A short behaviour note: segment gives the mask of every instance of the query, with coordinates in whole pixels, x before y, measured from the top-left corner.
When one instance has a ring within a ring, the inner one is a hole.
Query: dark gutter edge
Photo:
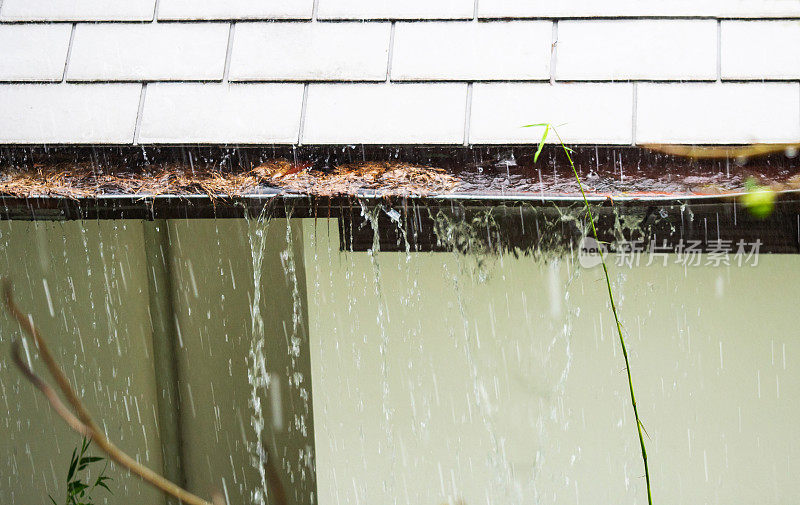
[[[255,216],[265,209],[274,217],[282,217],[291,212],[292,217],[339,217],[341,209],[380,204],[387,208],[414,206],[436,208],[546,207],[551,208],[582,205],[581,195],[495,194],[392,195],[365,192],[348,196],[320,196],[286,193],[271,188],[262,193],[231,196],[194,194],[180,195],[167,194],[157,195],[99,195],[90,197],[70,198],[58,196],[41,196],[21,197],[0,195],[0,220],[33,220],[136,219],[143,220],[193,218],[243,218],[246,210]],[[587,195],[588,200],[599,207],[628,209],[655,206],[695,205],[700,206],[738,206],[737,200],[744,192],[718,195],[677,195],[631,196]],[[800,205],[800,190],[791,190],[778,193],[777,204]]]
[[[222,144],[200,145],[74,145],[0,145],[0,170],[10,167],[25,168],[34,164],[60,161],[91,162],[101,165],[135,167],[174,163],[204,162],[216,167],[247,168],[267,160],[281,158],[313,165],[318,168],[333,164],[340,164],[364,161],[397,161],[416,164],[439,166],[473,166],[512,156],[531,161],[538,146],[530,144],[480,145],[342,145],[230,145]],[[749,160],[737,159],[697,160],[660,153],[641,146],[621,145],[599,145],[571,144],[578,164],[592,161],[622,158],[623,162],[657,166],[667,163],[673,167],[715,166],[746,163],[775,164],[800,168],[800,156],[790,157],[781,151]],[[560,147],[552,144],[544,148],[544,159],[560,159]],[[733,145],[716,147],[735,147],[742,145]]]

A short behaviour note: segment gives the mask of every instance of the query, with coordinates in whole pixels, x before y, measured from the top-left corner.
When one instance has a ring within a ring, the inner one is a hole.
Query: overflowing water
[[[270,374],[266,370],[266,357],[264,351],[266,339],[264,319],[261,310],[262,285],[261,281],[264,255],[266,251],[267,234],[270,220],[262,211],[248,233],[252,257],[253,279],[253,294],[251,306],[251,317],[252,321],[251,332],[252,336],[248,356],[249,363],[248,380],[251,387],[250,408],[252,409],[250,421],[256,437],[250,449],[253,454],[252,463],[259,473],[259,479],[252,493],[253,502],[260,505],[266,504],[267,481],[266,470],[268,462],[264,441],[265,417],[261,402],[262,396],[270,391],[277,396],[279,389],[279,383],[272,383]],[[278,429],[282,428],[282,416],[279,411],[272,427]],[[280,401],[276,404],[280,409]]]
[[[0,263],[13,280],[16,297],[51,344],[59,363],[107,435],[141,464],[167,474],[172,453],[182,462],[181,485],[203,497],[219,491],[229,504],[481,504],[646,503],[643,470],[626,378],[602,271],[582,257],[576,240],[586,233],[586,217],[580,208],[405,206],[389,201],[359,200],[345,217],[296,218],[294,208],[267,201],[245,219],[177,220],[158,223],[166,238],[160,250],[142,247],[145,224],[139,221],[7,222],[0,224]],[[794,430],[800,374],[793,357],[800,351],[800,338],[791,315],[799,296],[796,254],[721,259],[705,249],[698,264],[685,259],[685,251],[635,257],[618,246],[608,257],[613,290],[621,311],[639,408],[644,420],[656,503],[789,503],[800,493],[795,477],[800,459],[800,439]],[[4,350],[0,358],[0,408],[5,438],[0,444],[0,494],[11,504],[45,503],[49,492],[61,503],[69,458],[79,440],[22,377]],[[713,213],[658,206],[651,209],[624,209],[601,216],[608,238],[632,237],[650,222],[678,238],[690,233],[723,236],[728,229]],[[94,492],[96,503],[166,503],[164,498],[116,465],[110,465],[113,495]],[[23,334],[6,316],[0,324],[2,349]],[[42,377],[47,377],[34,343],[24,340],[24,356]]]

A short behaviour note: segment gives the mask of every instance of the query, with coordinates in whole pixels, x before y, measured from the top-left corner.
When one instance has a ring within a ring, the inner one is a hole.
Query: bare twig
[[[64,419],[71,428],[87,438],[92,436],[91,430],[72,414],[67,407],[63,404],[55,391],[29,368],[22,359],[20,352],[20,346],[19,342],[14,342],[12,346],[12,358],[14,362],[24,375],[35,387],[41,391],[58,415]]]
[[[76,432],[93,440],[99,448],[115,461],[161,491],[178,499],[186,505],[226,505],[226,500],[220,492],[214,490],[211,503],[190,493],[138,463],[111,443],[92,420],[90,415],[84,407],[53,357],[46,343],[32,321],[18,307],[14,301],[10,283],[6,280],[3,285],[5,300],[9,311],[20,325],[24,332],[33,338],[50,372],[55,378],[61,390],[80,417],[76,417],[63,403],[54,389],[32,371],[22,358],[19,341],[12,345],[12,359],[22,373],[46,398],[56,413]],[[275,505],[287,505],[285,490],[268,448],[263,447],[266,457],[265,466],[268,484]]]
[[[13,352],[14,361],[28,380],[44,394],[58,415],[64,419],[73,429],[87,436],[114,461],[126,468],[146,482],[165,493],[177,499],[185,505],[220,505],[225,501],[216,496],[213,504],[189,492],[134,460],[108,440],[105,435],[94,422],[76,394],[65,375],[56,362],[45,341],[32,322],[15,304],[10,284],[7,280],[4,284],[5,300],[9,311],[21,326],[22,330],[34,340],[49,371],[77,415],[77,418],[60,402],[54,390],[35,374],[22,360],[17,346]]]

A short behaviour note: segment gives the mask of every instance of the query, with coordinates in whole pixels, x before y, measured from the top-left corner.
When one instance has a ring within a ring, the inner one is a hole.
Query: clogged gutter
[[[95,148],[12,149],[0,150],[0,197],[58,197],[75,199],[108,196],[206,195],[212,198],[234,197],[276,193],[317,196],[444,196],[458,198],[556,199],[581,197],[563,153],[545,148],[540,164],[533,163],[532,149],[524,147],[458,148],[389,148],[363,147],[309,147],[294,151],[265,148],[151,148],[147,149]],[[588,196],[593,199],[666,199],[722,196],[745,192],[745,181],[751,180],[774,191],[800,190],[800,157],[794,152],[746,152],[753,157],[742,156],[741,150],[714,151],[709,154],[737,155],[733,158],[703,159],[694,148],[687,152],[666,153],[631,147],[582,147],[575,147],[574,160]]]
[[[0,194],[15,197],[54,196],[72,198],[90,197],[104,194],[154,196],[165,194],[179,195],[238,196],[255,193],[261,188],[268,186],[289,192],[321,196],[353,195],[365,190],[387,196],[439,194],[450,191],[458,185],[458,179],[441,169],[388,162],[351,164],[338,167],[329,173],[296,165],[284,160],[275,160],[260,165],[246,172],[226,172],[210,169],[189,169],[180,166],[162,167],[155,171],[125,171],[99,172],[88,167],[76,166],[41,166],[34,170],[22,170],[7,172],[0,180]]]

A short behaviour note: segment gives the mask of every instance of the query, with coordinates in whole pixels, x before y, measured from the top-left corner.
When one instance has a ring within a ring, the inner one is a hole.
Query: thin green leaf
[[[102,474],[95,480],[94,486],[96,486],[101,485],[105,483],[105,481],[109,481],[113,480],[113,479],[109,477]]]
[[[83,491],[89,487],[89,486],[85,484],[80,481],[74,481],[68,484],[68,492],[74,495],[79,494],[82,496]]]
[[[89,464],[96,462],[101,461],[105,458],[99,457],[85,457],[81,458],[80,463],[78,467],[78,471],[81,471],[85,469]]]
[[[639,424],[647,437],[648,437],[648,439],[652,440],[644,425],[640,420],[639,423]]]
[[[71,480],[74,475],[78,461],[78,459],[76,456],[77,449],[74,449],[72,455],[70,464],[67,476],[67,482],[71,481]]]
[[[604,257],[601,253],[600,258],[606,283],[608,295],[617,330],[620,345],[624,359],[629,388],[631,403],[636,423],[645,475],[648,504],[653,505],[648,460],[643,434],[644,427],[640,419],[636,402],[632,377],[626,344],[623,332],[623,327],[620,321],[615,300],[613,294],[610,277]],[[589,219],[590,227],[595,240],[599,242],[599,238],[594,221],[593,214],[577,170],[570,154],[572,152],[566,145],[555,127],[552,128],[558,138],[560,145],[564,150],[578,185]]]
[[[538,162],[538,159],[542,151],[546,141],[550,129],[550,125],[549,124],[545,126],[545,129],[537,150],[534,157],[534,163]]]

